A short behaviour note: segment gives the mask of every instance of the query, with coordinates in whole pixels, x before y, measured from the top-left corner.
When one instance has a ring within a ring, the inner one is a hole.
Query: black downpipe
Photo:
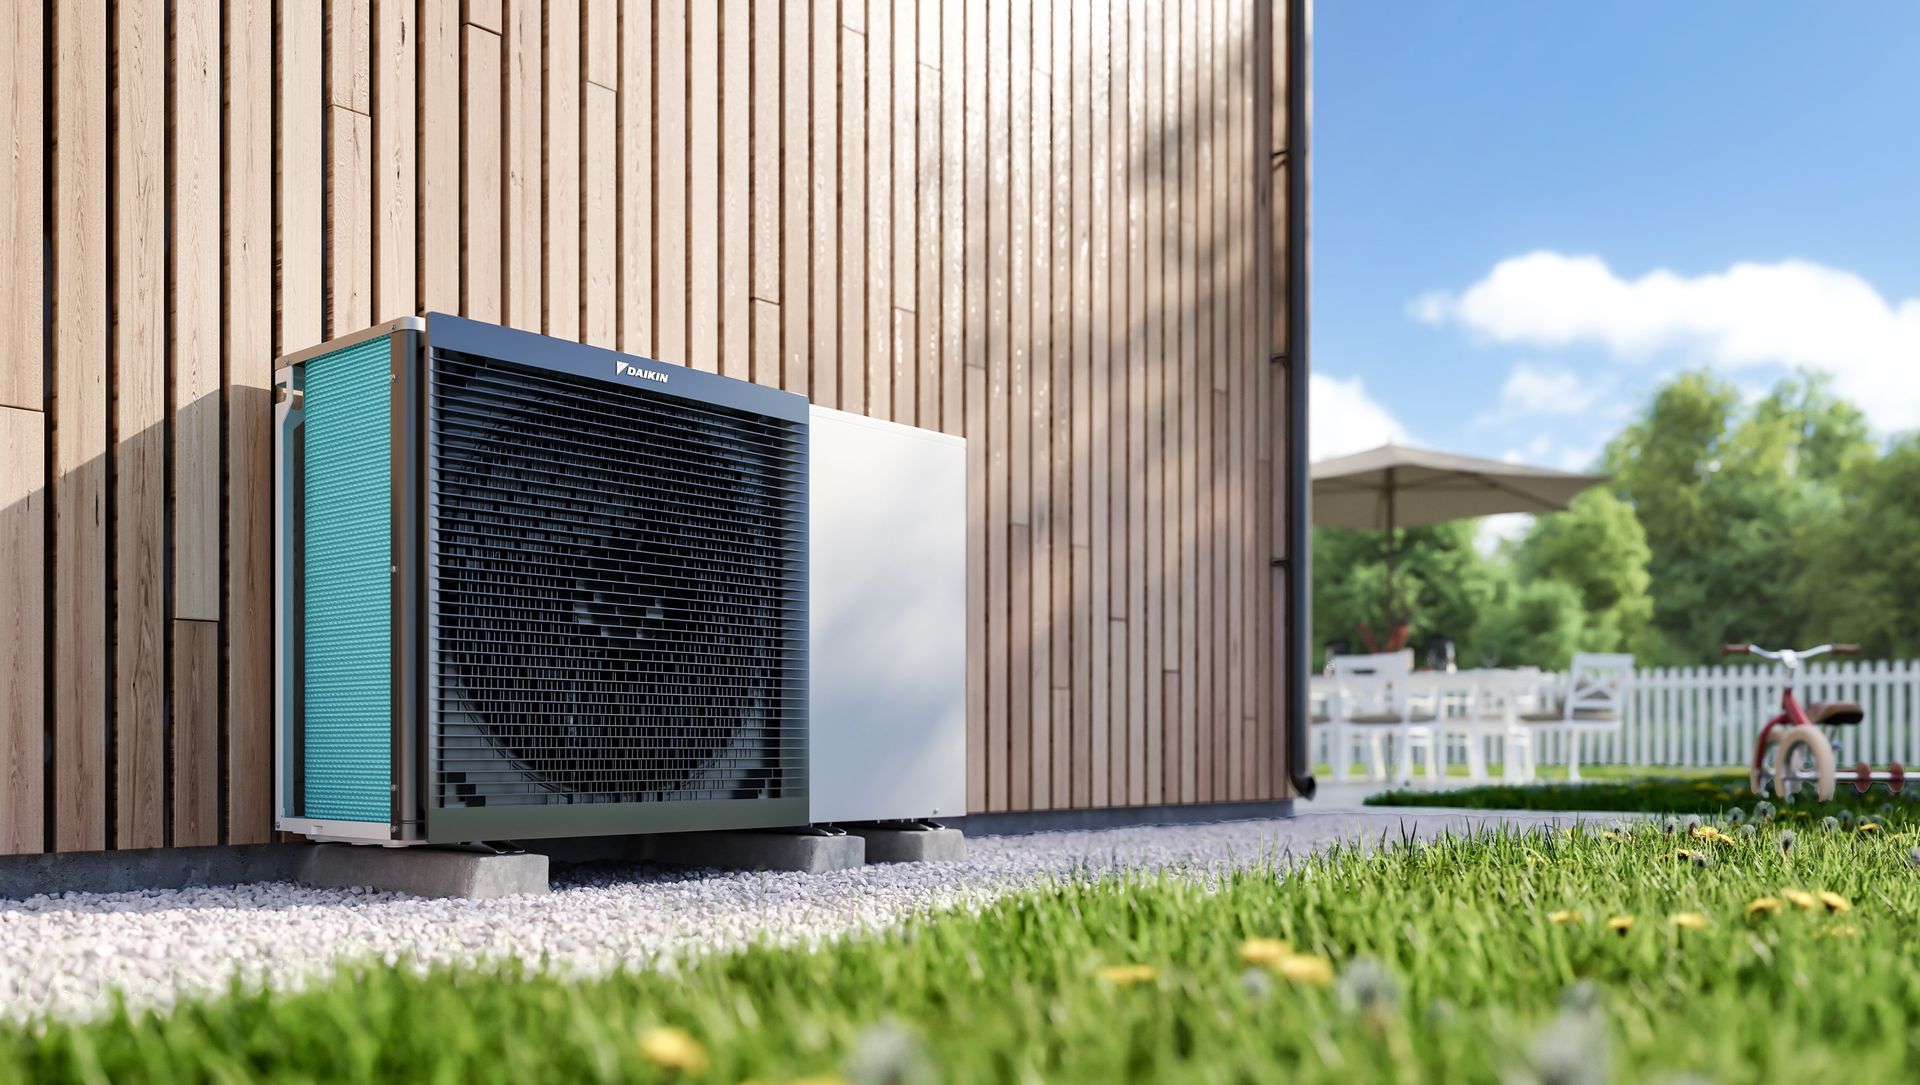
[[[1310,489],[1308,455],[1308,368],[1309,360],[1308,221],[1310,106],[1310,46],[1311,0],[1286,0],[1286,161],[1287,197],[1286,227],[1287,273],[1286,323],[1289,358],[1286,368],[1289,448],[1285,489],[1287,501],[1287,615],[1291,635],[1286,638],[1287,709],[1290,713],[1288,771],[1298,796],[1311,800],[1318,789],[1310,758],[1310,704],[1308,682],[1311,646],[1310,595]]]

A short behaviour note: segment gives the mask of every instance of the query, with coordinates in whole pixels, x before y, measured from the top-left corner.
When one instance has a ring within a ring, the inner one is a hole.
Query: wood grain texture
[[[809,320],[811,347],[809,381],[812,401],[828,407],[840,407],[837,355],[839,347],[838,208],[838,92],[840,31],[835,0],[815,0],[809,9],[807,30],[811,43],[808,78],[808,94],[811,122],[808,172],[810,277],[812,292]]]
[[[112,230],[111,432],[113,567],[113,845],[122,848],[156,847],[165,844],[165,661],[167,404],[165,334],[166,18],[161,0],[134,0],[117,5],[114,27]]]
[[[654,14],[656,28],[653,59],[655,116],[657,123],[654,142],[653,189],[655,195],[653,284],[654,294],[655,358],[683,366],[688,363],[688,241],[689,237],[687,173],[688,133],[687,0],[658,0]]]
[[[461,32],[459,0],[421,0],[419,88],[420,142],[418,165],[420,194],[418,251],[421,311],[459,312],[461,308],[461,248],[448,240],[459,236],[461,227]]]
[[[543,152],[545,217],[545,247],[543,333],[560,339],[581,339],[582,301],[582,98],[583,88],[581,7],[577,2],[546,4],[543,101],[545,120]]]
[[[591,81],[584,87],[584,170],[581,220],[583,293],[582,300],[582,340],[612,350],[618,343],[617,247],[617,208],[616,143],[618,136],[616,91]]]
[[[717,346],[719,372],[738,379],[749,379],[752,374],[751,312],[752,164],[752,45],[748,0],[723,0],[721,5],[718,132],[719,170],[719,273]]]
[[[379,322],[415,314],[417,305],[416,225],[417,187],[417,110],[405,106],[417,101],[417,0],[374,0],[372,93],[382,103],[400,103],[400,108],[382,108],[372,113],[373,161],[373,241],[374,251],[372,321]]]
[[[865,237],[865,265],[862,280],[867,291],[864,311],[866,414],[883,419],[892,419],[893,327],[891,316],[894,288],[892,266],[894,208],[892,185],[893,149],[890,136],[892,109],[892,13],[890,0],[871,0],[866,15],[867,30],[860,44],[867,64],[863,74],[855,68],[854,87],[863,89],[865,102],[859,113],[866,175],[860,201]]]
[[[500,35],[471,23],[463,27],[461,234],[461,313],[488,322],[498,322],[503,318],[502,202],[506,194],[502,143],[502,52]]]
[[[219,767],[220,656],[218,623],[176,619],[172,624],[172,660],[173,710],[171,749],[173,768],[170,845],[177,847],[211,846],[220,843]]]
[[[271,381],[274,309],[272,235],[272,18],[264,6],[227,0],[223,17],[225,108],[223,151],[223,345],[227,436],[226,512],[228,569],[224,622],[226,790],[224,844],[264,843],[271,837],[271,728],[272,560]]]
[[[779,179],[781,185],[779,221],[781,312],[781,386],[804,396],[811,393],[810,370],[813,304],[811,223],[813,182],[812,155],[812,6],[805,3],[776,4],[781,15]]]
[[[47,507],[45,481],[46,416],[38,411],[0,406],[0,854],[39,853],[45,849],[44,798],[46,621],[45,542]]]
[[[867,323],[871,294],[868,281],[867,233],[869,225],[866,110],[866,41],[863,34],[849,28],[840,31],[839,155],[838,226],[840,282],[835,285],[840,322],[838,408],[866,414],[868,353]]]
[[[0,272],[5,274],[10,287],[0,294],[0,406],[38,411],[43,408],[44,222],[45,73],[44,6],[42,0],[21,0],[0,10],[0,54],[10,58],[0,76],[0,130],[9,134],[0,148]]]
[[[622,0],[620,9],[621,65],[618,105],[620,135],[617,159],[619,178],[619,326],[620,350],[644,356],[654,355],[653,285],[654,231],[653,184],[653,25],[651,0]]]
[[[720,167],[720,108],[721,78],[720,7],[718,0],[690,3],[687,10],[687,170],[686,174],[687,276],[687,330],[686,365],[709,372],[719,371],[721,324],[721,248],[724,236]]]
[[[339,337],[372,324],[372,125],[370,116],[339,105],[329,105],[325,113],[328,142],[326,249],[327,277],[326,338]]]
[[[173,7],[168,109],[169,138],[175,149],[165,195],[170,229],[165,303],[169,313],[165,351],[171,378],[168,401],[171,425],[173,617],[215,622],[220,618],[221,416],[221,223],[219,141],[221,80],[218,0],[184,0]],[[313,217],[313,335],[318,336],[318,198],[310,206]]]
[[[544,240],[543,183],[543,81],[542,11],[540,3],[523,0],[512,4],[504,14],[506,29],[501,41],[506,80],[503,102],[503,148],[505,176],[504,230],[501,237],[503,320],[513,328],[537,331],[542,327]]]
[[[51,284],[53,589],[54,839],[57,850],[96,850],[106,846],[106,764],[107,700],[106,673],[108,358],[104,313],[108,306],[106,74],[109,51],[105,4],[99,0],[61,0],[54,14],[51,190],[53,275]]]
[[[275,87],[277,115],[283,119],[273,141],[277,189],[281,195],[276,211],[276,263],[278,271],[276,344],[283,354],[323,341],[323,311],[325,303],[323,233],[325,172],[324,141],[295,133],[319,133],[328,120],[323,63],[324,21],[321,6],[292,0],[279,0],[275,52],[279,78]],[[200,155],[200,169],[218,169],[217,157]],[[217,123],[207,134],[217,136]],[[218,24],[213,29],[216,49]],[[205,189],[217,192],[217,183]]]

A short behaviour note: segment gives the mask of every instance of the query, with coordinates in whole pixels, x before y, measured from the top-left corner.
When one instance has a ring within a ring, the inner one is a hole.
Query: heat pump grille
[[[662,394],[436,350],[430,360],[430,645],[438,723],[432,786],[442,807],[738,799],[804,795],[806,678],[805,431],[800,424]]]

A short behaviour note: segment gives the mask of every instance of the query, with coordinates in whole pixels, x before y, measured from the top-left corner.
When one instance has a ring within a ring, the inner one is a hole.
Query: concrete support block
[[[848,833],[865,839],[866,862],[942,862],[963,860],[967,853],[965,835],[958,830],[949,828],[924,828],[848,827]]]
[[[710,831],[651,835],[636,839],[638,857],[664,864],[742,870],[788,871],[815,874],[862,867],[866,859],[865,842],[855,834],[821,835],[772,831]]]
[[[322,844],[306,849],[298,868],[297,880],[321,887],[367,887],[383,891],[396,891],[424,897],[478,900],[526,894],[547,894],[549,857],[537,853],[500,854],[421,847],[395,848],[341,844]]]

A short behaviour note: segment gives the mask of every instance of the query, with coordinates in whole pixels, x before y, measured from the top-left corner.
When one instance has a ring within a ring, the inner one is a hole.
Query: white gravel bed
[[[476,963],[514,958],[572,975],[593,975],[621,966],[658,967],[698,953],[735,948],[763,937],[782,943],[804,943],[891,926],[914,914],[982,904],[1050,877],[1129,869],[1205,869],[1304,854],[1340,841],[1426,837],[1493,824],[1566,823],[1580,815],[1499,814],[1407,810],[1305,814],[1291,819],[973,839],[965,863],[880,865],[822,875],[666,871],[659,868],[573,868],[558,868],[552,894],[476,902],[428,900],[391,893],[320,889],[285,883],[112,894],[67,894],[0,902],[0,1015],[17,1021],[49,1015],[80,1019],[102,1012],[117,989],[136,1007],[164,1006],[179,998],[223,993],[234,978],[287,990],[327,975],[344,964],[371,959],[427,965]]]

